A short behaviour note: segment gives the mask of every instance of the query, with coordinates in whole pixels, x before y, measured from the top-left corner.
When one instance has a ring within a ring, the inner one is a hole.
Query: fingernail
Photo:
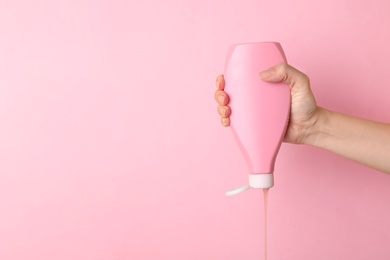
[[[266,79],[272,76],[273,74],[271,70],[267,70],[260,72],[259,75],[262,79]]]

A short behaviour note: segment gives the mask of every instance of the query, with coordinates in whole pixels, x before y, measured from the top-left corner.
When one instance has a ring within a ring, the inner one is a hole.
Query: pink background
[[[190,1],[179,0],[161,1],[80,0],[74,1],[24,0],[0,0],[0,260],[61,260],[186,259],[263,259],[263,205],[261,192],[253,190],[235,197],[225,198],[224,191],[247,183],[246,166],[229,130],[220,125],[213,96],[215,77],[222,72],[226,53],[230,43],[273,40],[281,42],[290,63],[308,74],[319,104],[335,110],[366,118],[389,122],[390,72],[390,2],[386,0],[298,0],[248,0],[232,1],[212,0]],[[269,259],[362,259],[390,259],[390,177],[324,151],[311,147],[283,144],[277,161],[275,187],[270,191],[269,212]]]

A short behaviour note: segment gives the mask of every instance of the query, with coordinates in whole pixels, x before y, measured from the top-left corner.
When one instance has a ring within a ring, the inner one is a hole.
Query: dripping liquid
[[[263,189],[264,205],[264,214],[265,212],[264,221],[264,236],[265,234],[264,241],[264,250],[265,258],[263,259],[267,260],[267,229],[268,223],[267,225],[268,205],[268,193],[269,189]]]

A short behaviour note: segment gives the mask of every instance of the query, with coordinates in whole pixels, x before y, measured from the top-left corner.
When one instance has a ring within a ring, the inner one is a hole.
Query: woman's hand
[[[313,94],[311,90],[309,78],[303,73],[289,65],[285,64],[279,64],[279,65],[272,67],[265,71],[259,73],[259,77],[268,82],[282,82],[288,84],[290,88],[292,97],[291,112],[289,123],[284,140],[286,142],[299,144],[304,143],[306,138],[309,138],[310,129],[316,122],[316,116],[319,109],[317,105]],[[215,93],[215,99],[218,104],[218,112],[221,117],[221,122],[223,126],[229,126],[231,122],[229,118],[231,111],[228,105],[229,99],[228,94],[224,91],[225,83],[223,75],[219,75],[216,80],[216,85],[217,89]]]

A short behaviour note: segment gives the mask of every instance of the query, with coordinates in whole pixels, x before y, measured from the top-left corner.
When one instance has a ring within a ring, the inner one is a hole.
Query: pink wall
[[[390,2],[386,0],[313,0],[169,1],[76,0],[72,1],[26,0],[1,0],[0,8],[0,260],[50,260],[199,259],[263,259],[263,206],[261,193],[255,190],[227,199],[223,192],[246,183],[246,166],[229,130],[220,126],[213,95],[215,78],[222,70],[228,45],[238,42],[272,40],[281,42],[290,63],[310,75],[313,89],[321,105],[358,116],[389,122],[390,72]],[[270,192],[269,225],[269,259],[307,259],[378,260],[390,258],[390,177],[324,151],[309,147],[284,144],[277,161],[275,186]]]

